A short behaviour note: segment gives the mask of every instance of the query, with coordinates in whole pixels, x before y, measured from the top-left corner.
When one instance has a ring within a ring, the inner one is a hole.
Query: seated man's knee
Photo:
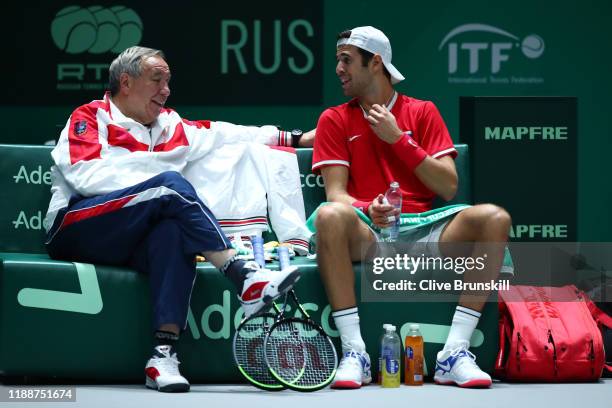
[[[340,232],[345,230],[350,223],[357,222],[357,216],[354,210],[349,205],[338,203],[331,203],[318,209],[317,216],[315,222],[315,226],[318,233],[333,232]]]
[[[183,176],[179,172],[175,171],[165,171],[160,173],[153,178],[161,183],[165,184],[166,183],[170,183],[181,182],[181,180],[185,180]]]
[[[507,236],[512,222],[510,214],[502,207],[492,204],[482,204],[474,207],[478,209],[478,223],[488,230],[492,230],[502,235]]]
[[[185,179],[183,175],[178,172],[174,171],[166,171],[159,174],[153,178],[158,185],[163,186],[170,188],[179,192],[183,191],[196,192],[190,182]]]

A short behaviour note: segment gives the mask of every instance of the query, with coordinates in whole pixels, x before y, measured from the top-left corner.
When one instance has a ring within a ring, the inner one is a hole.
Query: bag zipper
[[[520,332],[517,332],[517,347],[515,355],[516,356],[517,364],[517,369],[520,373],[521,370],[520,365],[520,349],[522,346],[523,351],[526,353],[528,350],[524,344],[522,340],[522,338]]]
[[[555,373],[555,377],[556,376],[558,375],[557,356],[556,347],[552,334],[552,332],[549,328],[548,333],[548,341],[551,345],[552,343],[553,353],[553,361]]]
[[[590,349],[589,356],[589,360],[591,360],[591,374],[594,375],[595,373],[595,358],[594,345],[594,341],[592,338],[589,343],[590,343]]]

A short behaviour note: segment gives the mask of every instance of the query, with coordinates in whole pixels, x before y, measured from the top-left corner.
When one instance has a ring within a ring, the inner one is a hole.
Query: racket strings
[[[268,338],[265,350],[267,363],[280,379],[297,388],[304,388],[317,387],[331,380],[337,364],[337,356],[334,348],[328,337],[318,331],[315,325],[304,321],[284,321],[275,326]]]
[[[264,340],[268,331],[274,323],[274,316],[265,315],[260,317],[249,319],[240,326],[235,335],[234,342],[234,355],[236,362],[243,372],[248,380],[252,382],[255,381],[260,385],[273,387],[275,386],[282,387],[275,378],[271,375],[265,362],[264,351]]]

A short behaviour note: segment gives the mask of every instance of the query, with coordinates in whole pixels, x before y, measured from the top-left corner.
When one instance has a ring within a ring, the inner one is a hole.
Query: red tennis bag
[[[510,286],[510,290],[499,292],[500,298],[499,304],[500,318],[499,325],[500,347],[495,366],[495,376],[507,380],[549,382],[576,381],[596,381],[601,377],[605,362],[605,355],[601,333],[589,310],[590,300],[585,294],[573,285],[559,287]]]

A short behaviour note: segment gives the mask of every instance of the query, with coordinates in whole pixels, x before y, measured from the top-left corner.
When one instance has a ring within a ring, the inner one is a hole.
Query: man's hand
[[[389,227],[393,224],[400,215],[400,210],[395,208],[391,205],[387,203],[382,194],[379,194],[373,201],[368,210],[368,214],[370,218],[375,225],[380,228],[384,228]]]
[[[375,103],[368,112],[367,119],[376,135],[382,140],[390,144],[397,142],[402,137],[403,133],[399,128],[393,114],[384,106]]]

